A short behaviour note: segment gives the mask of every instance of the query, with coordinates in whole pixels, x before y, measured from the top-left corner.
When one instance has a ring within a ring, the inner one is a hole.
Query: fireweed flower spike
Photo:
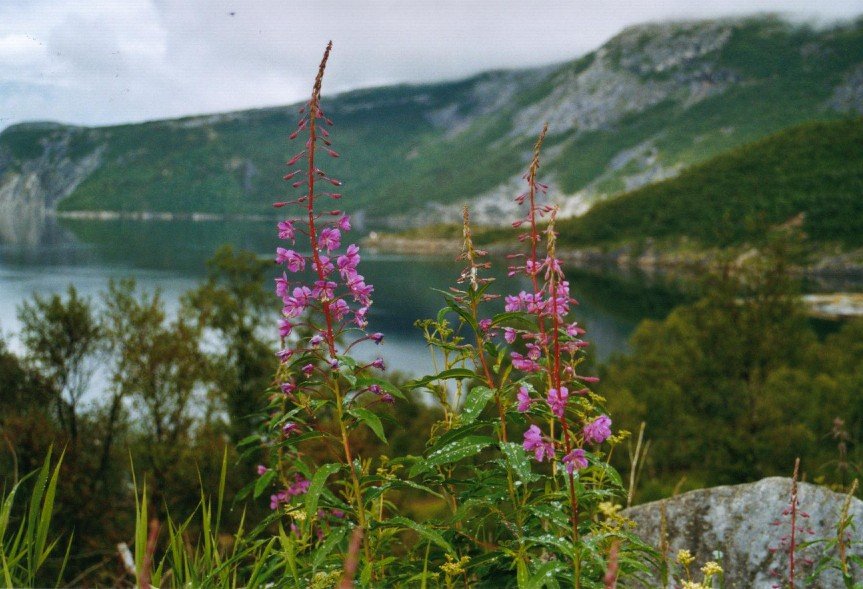
[[[294,199],[276,203],[277,208],[295,209],[294,217],[281,220],[276,227],[279,239],[291,246],[276,248],[275,262],[283,269],[275,280],[275,292],[282,305],[282,315],[277,324],[283,349],[278,353],[281,364],[276,376],[277,385],[285,394],[280,396],[281,412],[275,410],[272,425],[280,433],[275,460],[282,490],[271,496],[271,507],[276,508],[297,498],[300,502],[312,483],[299,472],[346,470],[350,481],[342,496],[352,508],[348,516],[365,531],[364,548],[367,562],[371,563],[368,512],[360,479],[366,466],[354,455],[349,432],[363,423],[372,428],[380,423],[368,407],[379,400],[392,401],[392,395],[376,394],[371,402],[361,397],[369,388],[356,386],[358,379],[365,378],[370,367],[384,369],[380,358],[369,365],[360,365],[346,355],[355,343],[368,340],[380,343],[384,336],[378,332],[368,336],[364,331],[374,289],[357,270],[361,261],[360,247],[352,243],[343,246],[344,237],[352,228],[349,216],[340,210],[318,210],[320,199],[341,198],[341,194],[317,192],[319,182],[341,187],[342,181],[328,175],[322,168],[321,158],[339,156],[325,127],[333,124],[322,112],[320,95],[323,76],[332,46],[331,42],[324,52],[309,102],[301,111],[296,130],[289,137],[303,144],[287,162],[290,171],[283,178],[300,194]],[[304,455],[295,447],[304,432],[323,431],[316,414],[324,408],[335,417],[338,434],[325,433],[325,439],[333,443],[341,457],[340,464],[310,465],[300,468]],[[301,236],[307,236],[307,243],[294,245]]]
[[[539,405],[547,415],[549,436],[545,437],[537,424],[530,425],[524,434],[524,450],[533,452],[537,461],[548,459],[562,465],[569,497],[572,542],[579,542],[579,501],[575,483],[580,471],[589,468],[588,452],[581,446],[588,444],[598,446],[611,436],[611,421],[595,404],[600,398],[585,388],[585,384],[595,382],[595,377],[578,376],[577,367],[583,359],[582,350],[588,344],[580,339],[585,331],[568,317],[573,306],[578,303],[570,296],[570,288],[555,252],[556,235],[554,228],[556,208],[538,201],[547,193],[547,186],[537,181],[540,151],[547,131],[547,125],[537,140],[529,169],[524,177],[528,184],[527,191],[515,198],[518,205],[527,207],[526,215],[512,225],[527,229],[519,237],[520,243],[527,243],[528,252],[508,256],[514,263],[509,269],[509,276],[524,276],[532,288],[505,297],[505,311],[513,313],[523,313],[531,317],[535,329],[508,327],[504,329],[504,340],[517,349],[510,350],[510,360],[514,370],[523,373],[523,381],[532,383],[539,396],[545,390],[544,398],[531,398],[531,389],[520,387],[517,394],[517,411],[526,412],[534,401],[545,400]],[[578,578],[581,568],[580,557],[573,556],[573,575]],[[542,220],[548,220],[547,228],[541,230],[539,225]]]

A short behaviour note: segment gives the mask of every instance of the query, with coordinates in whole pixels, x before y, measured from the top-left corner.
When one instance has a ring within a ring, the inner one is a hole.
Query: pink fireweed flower
[[[338,224],[339,229],[346,232],[351,230],[350,216],[344,215],[339,219]]]
[[[259,476],[260,476],[264,475],[269,469],[264,465],[260,464],[256,466],[256,471]]]
[[[542,264],[530,259],[526,261],[525,272],[530,275],[538,274],[541,270]]]
[[[313,372],[314,368],[313,364],[309,363],[309,364],[304,365],[301,370],[306,376],[310,376]]]
[[[331,306],[330,309],[333,314],[335,321],[339,322],[350,312],[350,308],[345,300],[341,299],[337,299]]]
[[[276,356],[277,356],[281,363],[284,363],[292,357],[294,353],[294,350],[287,348],[280,350],[276,352]]]
[[[375,342],[375,344],[380,345],[383,341],[384,337],[384,333],[376,332],[369,336],[371,340]]]
[[[578,326],[576,322],[566,325],[566,333],[571,337],[578,337],[585,334],[585,330]]]
[[[528,411],[530,407],[534,400],[530,398],[529,391],[526,387],[520,387],[517,396],[518,403],[517,410],[520,412],[524,412]]]
[[[512,352],[511,355],[512,363],[513,367],[524,372],[530,373],[539,371],[541,367],[533,360],[524,356],[517,352]]]
[[[546,458],[550,459],[554,454],[554,447],[552,443],[544,440],[540,428],[535,425],[531,425],[528,430],[524,433],[524,439],[523,446],[526,451],[533,452],[537,461],[541,462]]]
[[[581,349],[589,346],[589,342],[581,341],[568,341],[561,345],[561,350],[568,354],[574,355],[577,351]]]
[[[323,336],[319,334],[314,334],[316,335],[311,336],[309,340],[309,346],[312,348],[316,348],[320,346],[323,341]]]
[[[335,290],[338,285],[334,282],[330,281],[323,281],[319,280],[314,283],[314,287],[312,290],[312,296],[317,299],[322,300],[322,299],[331,300],[335,298]]]
[[[580,470],[587,467],[588,463],[585,451],[580,448],[575,448],[563,457],[563,462],[568,473],[572,475],[575,470]]]
[[[345,254],[338,257],[336,262],[341,275],[346,278],[349,273],[354,272],[361,260],[359,253],[359,248],[354,243],[348,246]]]
[[[291,435],[298,434],[300,429],[297,423],[291,422],[286,422],[281,429],[283,435],[287,437]]]
[[[519,296],[507,295],[505,298],[505,312],[516,312],[522,310],[523,306],[523,301]]]
[[[607,415],[603,414],[583,427],[583,434],[585,442],[593,444],[602,444],[607,438],[611,436],[611,420]]]
[[[512,344],[516,341],[517,333],[515,329],[508,327],[504,327],[504,339],[507,343]]]
[[[300,303],[296,299],[292,297],[288,297],[284,304],[282,312],[286,317],[293,318],[297,317],[302,314],[306,306]]]
[[[296,300],[297,304],[305,307],[309,305],[312,301],[312,292],[310,288],[306,286],[300,286],[294,288],[292,292],[292,298]]]
[[[569,394],[568,388],[561,386],[560,389],[554,388],[549,389],[547,397],[547,402],[551,409],[553,414],[559,418],[563,418]]]
[[[289,382],[284,382],[279,385],[281,390],[284,394],[289,395],[295,391],[297,387],[295,383]]]
[[[289,337],[292,331],[293,327],[292,323],[286,319],[280,319],[278,323],[279,331],[279,336],[283,339]]]
[[[520,295],[523,300],[528,313],[540,315],[545,312],[547,305],[547,301],[544,300],[541,294],[531,294],[522,292]]]
[[[279,492],[270,496],[270,510],[278,510],[282,503],[286,503],[289,499],[288,495],[286,491],[279,491]]]
[[[365,306],[358,309],[354,314],[355,318],[354,320],[356,325],[363,330],[367,325],[366,316],[368,312],[368,308],[369,307]]]
[[[284,299],[287,295],[289,287],[287,276],[283,273],[282,277],[277,277],[275,280],[275,292],[277,297]]]
[[[276,262],[280,264],[286,264],[289,271],[294,272],[302,271],[305,267],[305,258],[294,251],[279,247],[277,249]]]
[[[339,230],[331,227],[326,227],[321,231],[318,242],[320,246],[329,251],[337,249],[340,247],[341,234]]]
[[[355,273],[351,278],[348,279],[347,284],[355,300],[362,305],[367,306],[371,303],[370,296],[374,289],[372,285],[367,285],[364,281],[364,276]]]
[[[539,360],[541,353],[541,349],[536,344],[530,343],[526,345],[527,351],[527,357],[535,361]]]
[[[331,262],[329,257],[324,255],[319,256],[320,263],[313,259],[312,262],[313,267],[316,272],[320,272],[322,275],[327,276],[333,272],[334,266]]]
[[[287,240],[295,240],[295,230],[292,221],[288,220],[284,220],[279,222],[277,226],[278,230],[278,235],[280,239]]]
[[[286,491],[288,496],[296,496],[304,494],[308,491],[311,482],[300,475],[295,475],[295,480]]]
[[[549,279],[553,273],[554,274],[561,277],[563,276],[563,272],[558,259],[550,257],[546,257],[546,259],[542,262],[541,266],[546,268],[545,278]]]
[[[369,365],[376,368],[380,370],[385,370],[385,366],[384,361],[382,358],[377,358]]]

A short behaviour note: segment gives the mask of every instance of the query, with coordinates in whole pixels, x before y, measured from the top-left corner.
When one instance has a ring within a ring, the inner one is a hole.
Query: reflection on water
[[[167,302],[174,308],[181,293],[194,286],[206,273],[205,262],[220,244],[228,243],[269,257],[278,243],[272,223],[244,221],[109,221],[61,220],[49,239],[36,246],[0,246],[0,327],[7,333],[17,330],[15,309],[34,292],[48,294],[64,290],[71,282],[84,294],[93,295],[104,289],[109,279],[134,276],[144,289],[161,288]],[[381,350],[391,365],[415,374],[431,370],[431,362],[419,332],[413,325],[416,319],[434,317],[443,305],[443,296],[433,288],[446,289],[459,273],[459,263],[446,259],[366,254],[360,268],[368,283],[375,285],[375,303],[370,314],[370,328],[386,333],[387,343]],[[628,336],[641,319],[663,317],[682,297],[659,281],[648,282],[643,275],[617,276],[568,270],[573,295],[580,301],[574,315],[587,329],[594,353],[601,359],[625,348]],[[528,287],[527,283],[505,277],[505,260],[496,260],[494,292],[505,295]],[[502,311],[502,301],[492,303],[489,312]],[[379,350],[365,349],[367,355]]]

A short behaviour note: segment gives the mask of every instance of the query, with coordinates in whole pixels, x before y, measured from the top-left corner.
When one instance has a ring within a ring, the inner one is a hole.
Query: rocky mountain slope
[[[458,219],[461,205],[470,201],[476,222],[499,223],[513,215],[512,196],[520,191],[520,177],[536,134],[546,120],[550,126],[542,171],[565,215],[580,214],[597,202],[668,177],[720,153],[800,122],[863,113],[863,21],[821,30],[790,24],[773,17],[648,25],[628,29],[596,51],[574,61],[534,70],[491,72],[458,82],[361,90],[331,97],[324,105],[336,124],[332,132],[340,157],[327,170],[346,181],[344,206],[379,225],[414,225]],[[8,227],[0,226],[0,240],[15,232],[8,219],[10,212],[46,210],[229,214],[267,214],[271,202],[287,191],[280,175],[292,147],[287,140],[298,106],[292,106],[100,128],[39,124],[19,124],[0,133],[0,211]]]
[[[558,225],[562,244],[575,247],[598,246],[609,249],[640,244],[642,250],[648,243],[673,245],[685,242],[705,248],[759,244],[773,228],[798,225],[814,244],[835,246],[847,250],[863,247],[863,117],[849,120],[806,123],[732,150],[685,170],[677,177],[640,188],[610,201],[601,203],[579,218],[563,220]]]

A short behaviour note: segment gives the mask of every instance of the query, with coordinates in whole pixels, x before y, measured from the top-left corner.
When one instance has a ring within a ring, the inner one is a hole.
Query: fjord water
[[[65,219],[51,222],[38,242],[25,245],[0,245],[0,331],[7,337],[19,329],[15,310],[35,293],[46,295],[62,292],[72,283],[82,294],[96,298],[111,279],[133,277],[144,290],[160,289],[170,311],[177,309],[179,297],[205,278],[207,260],[222,243],[270,257],[278,244],[274,223],[245,221],[142,221],[122,220],[102,221]],[[416,375],[431,371],[433,366],[419,329],[414,326],[416,319],[433,318],[444,304],[443,295],[435,290],[453,286],[461,265],[450,257],[422,257],[364,252],[360,271],[375,288],[374,303],[370,317],[370,330],[386,333],[385,345],[378,349],[370,345],[359,353],[368,357],[381,353],[391,367]],[[592,350],[600,360],[625,349],[627,339],[638,322],[645,317],[663,317],[680,297],[662,286],[645,284],[640,276],[627,279],[606,274],[590,274],[568,269],[572,292],[580,303],[573,316],[587,328]],[[527,287],[526,283],[506,277],[506,260],[494,260],[495,293],[508,294]],[[361,237],[354,231],[345,237],[345,244]],[[274,318],[280,305],[274,295],[273,304]],[[12,349],[20,351],[20,343],[11,338]],[[503,310],[500,302],[493,309]]]

